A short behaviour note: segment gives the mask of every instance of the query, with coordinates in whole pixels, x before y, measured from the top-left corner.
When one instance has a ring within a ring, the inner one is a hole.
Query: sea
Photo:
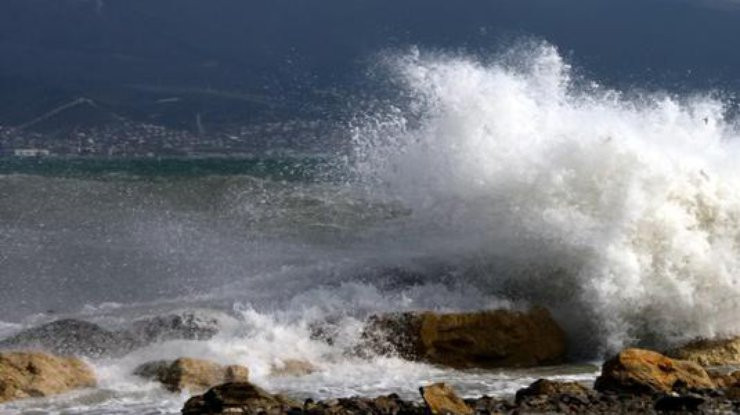
[[[2,414],[178,414],[188,394],[173,394],[131,373],[142,362],[188,356],[249,367],[254,384],[295,397],[321,399],[394,393],[418,400],[418,386],[444,380],[465,397],[508,396],[541,377],[593,382],[604,359],[626,345],[662,349],[695,338],[740,334],[740,131],[726,96],[716,91],[678,93],[662,90],[616,89],[582,73],[553,45],[541,42],[489,57],[413,49],[377,57],[398,97],[357,106],[354,116],[336,126],[348,144],[341,149],[314,154],[280,153],[242,157],[111,159],[80,158],[0,159],[0,338],[61,318],[82,319],[114,330],[140,318],[186,312],[217,316],[222,326],[211,340],[169,340],[146,346],[122,357],[87,359],[98,377],[99,387],[49,398],[24,400],[0,405]],[[348,354],[359,339],[364,319],[373,314],[407,310],[466,311],[501,308],[522,309],[545,306],[568,334],[569,365],[529,369],[457,370],[386,356]],[[303,376],[275,376],[272,369],[293,360],[309,361],[319,370]],[[330,320],[337,333],[331,344],[312,336],[312,327]]]

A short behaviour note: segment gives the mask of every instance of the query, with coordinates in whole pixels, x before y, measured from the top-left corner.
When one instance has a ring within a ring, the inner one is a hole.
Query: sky
[[[721,89],[727,91],[739,90],[740,56],[736,49],[740,33],[740,0],[263,0],[3,0],[0,13],[0,123],[18,123],[53,106],[83,95],[135,117],[152,112],[151,103],[174,94],[197,97],[163,115],[163,122],[177,123],[182,112],[190,119],[193,111],[208,111],[223,114],[225,122],[247,117],[285,117],[307,112],[314,116],[334,110],[321,103],[318,91],[339,91],[350,94],[364,86],[368,69],[380,51],[415,47],[488,56],[524,39],[540,39],[554,44],[579,70],[606,84],[673,91]]]

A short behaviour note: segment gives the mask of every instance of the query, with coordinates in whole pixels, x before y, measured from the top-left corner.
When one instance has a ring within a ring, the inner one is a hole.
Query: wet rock
[[[472,408],[475,414],[490,414],[509,413],[516,409],[516,405],[506,400],[496,399],[488,396],[484,396],[476,399],[466,399],[465,401],[468,406]]]
[[[715,385],[705,370],[697,364],[692,362],[672,359],[653,351],[638,349],[625,349],[616,356],[603,364],[601,376],[596,381],[595,388],[600,391],[612,390],[621,392],[641,394],[660,393],[668,393],[678,388],[697,390],[706,390],[713,389]]]
[[[659,398],[655,401],[654,408],[656,411],[671,412],[695,412],[699,410],[700,405],[704,404],[706,400],[704,397],[688,395],[689,396],[678,396],[666,395]]]
[[[535,308],[527,312],[500,310],[479,312],[442,314],[430,312],[418,312],[387,314],[371,317],[363,332],[361,348],[382,354],[396,354],[410,360],[418,360],[458,368],[528,367],[562,362],[565,355],[565,335],[546,309]]]
[[[309,362],[304,360],[288,359],[276,364],[271,365],[271,374],[278,377],[293,376],[304,376],[320,371],[316,366]]]
[[[213,387],[204,394],[189,399],[182,410],[182,414],[191,415],[244,414],[244,415],[300,413],[304,410],[302,405],[281,396],[271,394],[248,382],[232,382]]]
[[[222,322],[226,317],[216,313],[197,310],[152,317],[135,321],[126,333],[143,345],[164,341],[181,339],[186,340],[209,340],[219,332]]]
[[[65,319],[56,321],[22,331],[11,337],[0,342],[0,348],[7,349],[34,349],[47,351],[54,354],[66,356],[81,356],[95,358],[105,356],[120,355],[133,348],[133,341],[127,336],[107,330],[95,324],[89,322],[71,319]]]
[[[81,388],[94,387],[96,383],[95,374],[85,363],[78,359],[69,357],[60,357],[42,353],[14,352],[0,353],[0,403],[13,400],[34,397],[45,397]]]
[[[725,397],[733,401],[737,401],[740,402],[740,384],[736,384],[726,389],[725,393]]]
[[[711,366],[734,365],[740,364],[740,337],[728,339],[719,339],[713,340],[701,339],[693,341],[681,347],[670,350],[665,353],[670,357],[678,359],[691,361],[706,367]]]
[[[430,414],[435,415],[466,415],[473,414],[473,409],[466,404],[450,387],[443,383],[438,383],[420,388],[420,392],[428,409]]]
[[[179,392],[185,390],[192,392],[201,392],[220,384],[230,382],[248,382],[249,372],[247,368],[239,365],[223,366],[206,360],[187,358],[181,358],[174,361],[158,361],[146,363],[136,368],[134,374],[144,378],[159,381],[169,390],[173,392]]]
[[[577,401],[584,401],[588,404],[589,396],[593,393],[588,388],[581,384],[576,382],[560,382],[544,379],[540,379],[532,384],[528,387],[517,391],[515,400],[517,404],[535,398],[552,398],[559,399],[562,397],[568,397],[572,400]]]
[[[413,402],[404,401],[395,394],[390,395],[383,396],[372,399],[368,398],[357,397],[341,399],[334,399],[315,403],[310,400],[306,401],[303,410],[305,414],[314,415],[342,415],[365,414],[390,415],[425,415],[425,407],[419,405]]]

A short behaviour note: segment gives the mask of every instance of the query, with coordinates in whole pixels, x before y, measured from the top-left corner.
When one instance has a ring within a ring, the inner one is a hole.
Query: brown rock
[[[159,361],[146,363],[135,369],[135,374],[144,378],[160,381],[168,390],[175,392],[186,390],[193,392],[202,392],[213,386],[228,382],[247,382],[249,374],[248,368],[238,365],[224,366],[205,360],[186,358],[181,358],[174,361]]]
[[[302,405],[278,395],[273,395],[248,382],[233,382],[220,385],[212,388],[202,395],[189,398],[181,412],[185,415],[243,414],[248,415],[267,414],[282,414],[291,410],[302,411]]]
[[[711,366],[733,365],[740,364],[740,337],[736,337],[729,339],[718,339],[712,340],[702,339],[696,340],[678,348],[666,352],[667,355],[674,358],[691,361],[706,367]]]
[[[715,385],[705,370],[697,364],[692,362],[672,359],[653,351],[638,349],[625,349],[616,356],[603,364],[601,376],[596,381],[595,388],[600,391],[610,390],[634,393],[652,393],[657,392],[668,393],[677,388],[686,388],[703,390],[713,389]]]
[[[587,399],[591,392],[588,388],[581,384],[576,382],[560,382],[544,379],[540,379],[528,387],[517,391],[516,396],[516,402],[519,403],[529,398],[538,397],[557,397],[565,395]]]
[[[457,368],[528,367],[562,362],[565,355],[565,335],[546,309],[535,308],[527,312],[501,310],[467,313],[440,314],[431,312],[399,313],[371,317],[363,333],[363,346],[379,353],[396,353],[409,360],[420,360]]]
[[[421,394],[429,410],[432,415],[467,415],[473,413],[473,409],[466,404],[452,389],[443,383],[438,383],[420,388]]]
[[[709,370],[707,372],[710,377],[717,388],[722,389],[727,389],[736,386],[740,386],[740,371],[735,371],[731,373],[723,373]]]
[[[63,393],[74,389],[94,387],[96,382],[94,373],[85,363],[76,358],[58,357],[42,353],[12,352],[0,353],[0,402],[33,397],[43,397]]]
[[[272,365],[271,370],[271,374],[278,377],[289,376],[305,376],[317,372],[319,369],[311,363],[307,361],[294,359],[288,359],[281,362],[281,365]]]

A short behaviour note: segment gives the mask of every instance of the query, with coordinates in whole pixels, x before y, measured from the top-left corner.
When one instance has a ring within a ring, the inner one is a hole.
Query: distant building
[[[17,157],[42,157],[50,155],[50,151],[45,149],[37,149],[33,148],[31,149],[15,149],[13,154]]]

